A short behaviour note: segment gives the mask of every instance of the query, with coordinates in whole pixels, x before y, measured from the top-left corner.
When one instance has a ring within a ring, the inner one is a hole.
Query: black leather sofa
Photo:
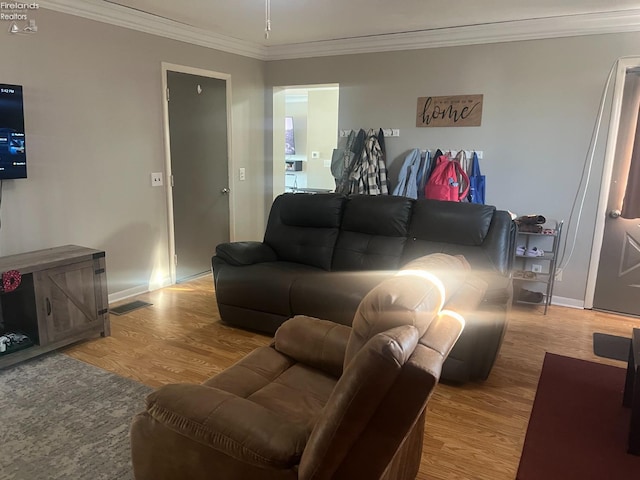
[[[442,379],[457,382],[486,379],[498,353],[506,328],[512,296],[511,270],[516,230],[509,214],[492,206],[390,196],[376,196],[286,193],[276,198],[271,209],[263,242],[235,242],[218,245],[212,263],[216,297],[222,321],[243,328],[272,333],[287,319],[295,315],[308,315],[350,325],[359,302],[369,290],[413,259],[432,253],[463,255],[473,268],[489,285],[480,309],[465,313],[466,328],[443,366]]]

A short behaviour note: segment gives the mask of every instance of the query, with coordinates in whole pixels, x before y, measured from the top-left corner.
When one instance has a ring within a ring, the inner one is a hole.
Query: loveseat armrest
[[[286,469],[298,464],[309,434],[304,426],[289,422],[262,406],[228,392],[204,385],[188,384],[173,384],[164,386],[147,396],[147,414],[174,432],[229,456],[239,461],[264,468]]]
[[[337,378],[342,375],[344,358],[351,328],[334,322],[302,315],[298,315],[284,322],[275,333],[274,346],[277,351],[292,358],[301,363],[323,371]]]
[[[250,265],[258,263],[276,261],[277,256],[273,249],[264,243],[255,241],[245,241],[241,242],[231,242],[219,244],[216,248],[216,255],[227,263],[233,265],[239,266],[246,265]]]

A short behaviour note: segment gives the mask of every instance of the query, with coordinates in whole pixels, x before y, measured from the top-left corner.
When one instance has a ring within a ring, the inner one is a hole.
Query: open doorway
[[[273,197],[285,192],[332,192],[335,187],[335,181],[330,169],[333,149],[337,147],[338,125],[339,85],[334,84],[278,87],[274,87],[273,108]]]

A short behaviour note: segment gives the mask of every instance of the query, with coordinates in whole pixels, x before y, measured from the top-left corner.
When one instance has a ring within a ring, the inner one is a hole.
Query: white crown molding
[[[483,44],[564,37],[599,34],[640,31],[640,8],[634,10],[545,18],[446,28],[414,32],[371,36],[340,40],[335,40],[268,47],[267,60],[273,60],[394,51]]]
[[[206,47],[261,60],[276,60],[418,49],[483,44],[586,35],[640,31],[640,9],[600,13],[585,14],[445,28],[421,31],[275,46],[264,46],[218,34],[100,0],[43,0],[39,5],[44,8]]]
[[[100,0],[44,0],[39,2],[39,6],[46,9],[77,16],[168,38],[243,56],[263,60],[267,59],[267,50],[264,46],[218,34],[132,9],[115,4]]]

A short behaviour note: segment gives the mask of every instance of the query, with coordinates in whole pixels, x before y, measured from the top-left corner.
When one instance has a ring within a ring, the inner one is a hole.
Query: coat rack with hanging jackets
[[[457,201],[485,204],[485,188],[486,180],[480,171],[479,161],[483,156],[483,152],[478,150],[426,149],[412,149],[405,159],[399,173],[397,184],[393,191],[393,195],[415,198],[430,198],[442,200]]]
[[[346,136],[340,136],[338,146],[333,152],[331,163],[331,170],[336,182],[335,193],[352,194],[381,195],[389,194],[387,175],[384,135],[383,129],[370,129],[366,131],[362,128],[358,131],[351,130]]]

